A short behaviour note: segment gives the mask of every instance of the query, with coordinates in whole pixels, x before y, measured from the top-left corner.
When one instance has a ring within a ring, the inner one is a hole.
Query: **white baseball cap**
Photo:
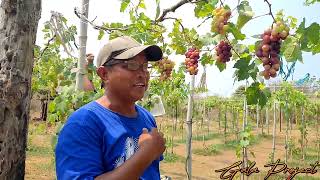
[[[149,61],[156,61],[161,60],[161,59],[163,55],[162,51],[160,47],[156,45],[142,45],[130,37],[126,36],[122,36],[111,40],[101,48],[97,58],[97,65],[98,67],[103,65],[113,59],[116,60],[126,60],[134,57],[140,53],[140,52],[144,51],[147,59]]]

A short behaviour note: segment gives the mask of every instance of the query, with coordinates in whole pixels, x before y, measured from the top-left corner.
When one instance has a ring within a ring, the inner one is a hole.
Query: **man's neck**
[[[137,113],[135,107],[135,103],[126,102],[123,100],[114,98],[115,96],[108,95],[107,92],[105,95],[95,101],[97,102],[101,105],[108,109],[109,109],[114,112],[116,112],[122,115],[129,117],[136,117]]]

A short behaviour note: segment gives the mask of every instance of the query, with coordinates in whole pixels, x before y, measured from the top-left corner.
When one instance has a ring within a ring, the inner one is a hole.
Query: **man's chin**
[[[144,98],[144,92],[143,94],[134,96],[133,98],[135,102],[138,101],[142,100],[143,96]]]

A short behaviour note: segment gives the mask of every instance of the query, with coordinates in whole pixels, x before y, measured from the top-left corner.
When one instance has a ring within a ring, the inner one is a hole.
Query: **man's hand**
[[[166,147],[165,146],[166,141],[165,140],[163,137],[163,133],[159,132],[158,132],[157,128],[153,128],[150,133],[148,130],[149,129],[143,128],[142,133],[139,137],[139,143],[138,141],[139,149],[147,153],[145,155],[150,157],[152,161],[159,158],[161,154],[165,151]]]

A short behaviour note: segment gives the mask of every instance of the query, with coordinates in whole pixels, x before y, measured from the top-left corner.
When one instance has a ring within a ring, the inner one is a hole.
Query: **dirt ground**
[[[54,163],[53,154],[51,143],[52,135],[54,127],[42,129],[37,127],[43,122],[30,122],[29,133],[32,132],[29,136],[28,145],[31,149],[27,150],[26,169],[26,175],[25,179],[38,179],[51,180],[55,179]],[[215,172],[215,170],[223,168],[239,161],[236,156],[235,150],[224,150],[218,154],[209,156],[200,155],[193,153],[192,156],[192,179],[199,180],[206,180],[219,179],[220,174]],[[268,160],[272,145],[272,138],[263,138],[249,149],[254,152],[255,157],[249,154],[249,159],[254,161],[258,164],[254,167],[258,167],[262,174],[266,174],[269,169],[264,167]],[[186,179],[184,160],[173,162],[161,162],[160,167],[162,174],[170,177],[175,180],[182,180]],[[284,162],[285,153],[284,144],[285,132],[283,131],[280,133],[277,129],[276,150],[275,159],[280,159]],[[174,153],[182,157],[186,157],[186,146],[183,142],[174,147]],[[223,144],[223,138],[219,137],[204,141],[207,146],[215,144]],[[308,139],[310,143],[309,146],[315,146],[312,142],[316,139],[316,135],[315,131],[310,131],[308,135]],[[192,149],[199,149],[203,148],[203,141],[192,141]],[[296,141],[296,145],[300,135],[299,130],[293,130],[291,135]],[[318,173],[312,175],[312,179],[320,179],[320,168],[318,168]],[[263,175],[258,178],[251,177],[250,179],[262,179]],[[39,116],[39,113],[33,113],[32,116]],[[271,128],[270,129],[270,133],[272,133]]]

